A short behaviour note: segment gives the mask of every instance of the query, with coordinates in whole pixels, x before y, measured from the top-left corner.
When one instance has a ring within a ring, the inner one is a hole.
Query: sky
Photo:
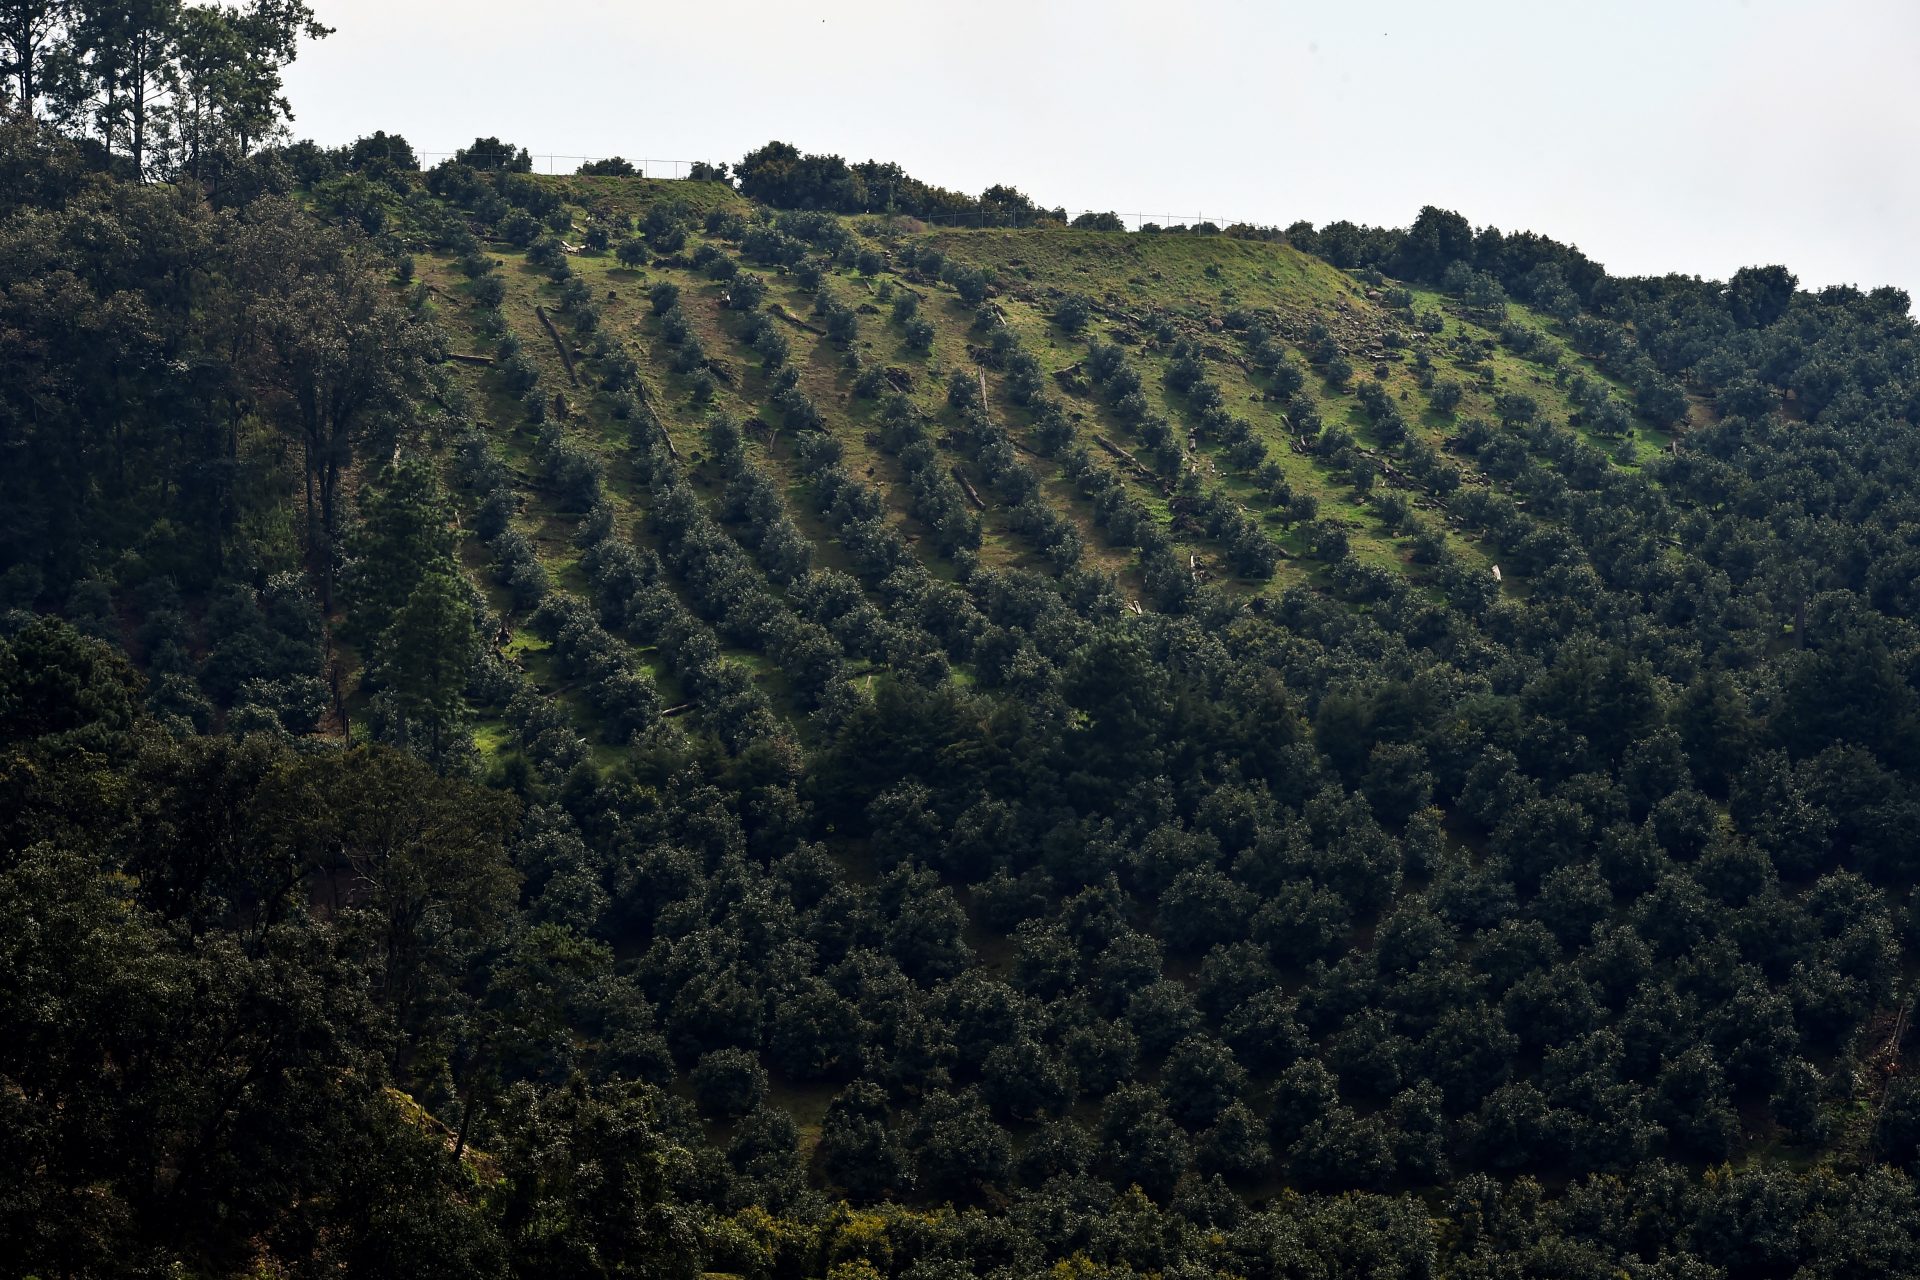
[[[1007,182],[1049,207],[1283,225],[1301,219],[1406,226],[1425,203],[1456,209],[1476,225],[1535,231],[1577,245],[1616,274],[1685,273],[1723,279],[1743,265],[1785,263],[1806,287],[1892,284],[1920,297],[1920,4],[1912,0],[1613,0],[1588,5],[1480,0],[1354,3],[957,0],[953,3],[705,0],[669,5],[597,0],[530,6],[522,0],[310,0],[335,35],[304,48],[286,76],[296,135],[335,145],[379,129],[402,133],[422,153],[447,152],[485,134],[509,139],[564,172],[577,156],[732,161],[774,137],[811,151],[895,161],[926,182],[972,192]]]

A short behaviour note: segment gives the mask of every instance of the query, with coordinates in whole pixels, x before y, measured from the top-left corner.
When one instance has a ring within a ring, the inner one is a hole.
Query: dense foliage
[[[962,222],[970,226],[1032,226],[1048,220],[1057,225],[1066,223],[1064,211],[1042,209],[1016,188],[994,184],[976,198],[928,184],[907,174],[898,164],[869,160],[852,166],[837,155],[806,154],[790,144],[774,140],[743,158],[733,169],[733,176],[743,194],[776,208],[813,209],[845,213],[890,211],[938,221]],[[1108,229],[1108,223],[1088,223],[1096,229]]]
[[[892,171],[764,147],[735,168],[747,200],[612,202],[619,165],[572,185],[527,174],[520,148],[489,137],[424,175],[403,138],[287,148],[206,181],[148,186],[22,120],[0,152],[0,604],[0,1253],[37,1274],[878,1275],[1858,1276],[1920,1271],[1920,1084],[1906,1071],[1920,815],[1920,638],[1913,629],[1920,346],[1903,294],[1803,291],[1778,267],[1715,282],[1615,279],[1567,248],[1427,209],[1409,231],[1292,228],[1291,242],[1367,274],[1427,403],[1388,394],[1387,362],[1318,319],[1223,306],[1133,314],[1093,282],[1040,299],[988,265],[834,215],[881,206],[932,214],[959,200]],[[1433,353],[1490,386],[1488,355],[1411,289],[1488,324],[1542,372],[1472,417]],[[1362,559],[1313,496],[1338,490],[1410,544],[1408,565]],[[1673,445],[1631,466],[1601,447],[1645,432]]]

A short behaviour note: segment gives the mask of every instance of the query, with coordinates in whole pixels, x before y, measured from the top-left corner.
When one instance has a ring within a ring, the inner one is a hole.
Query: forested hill
[[[0,126],[0,1271],[45,1276],[740,1276],[746,1280],[1182,1276],[1697,1280],[1920,1275],[1920,1078],[1911,1065],[1920,881],[1920,336],[1900,291],[1805,290],[1780,266],[1713,280],[1615,278],[1571,247],[1426,208],[1409,227],[1149,228],[1050,211],[1005,186],[976,197],[777,144],[679,182],[645,181],[617,161],[552,178],[492,138],[425,172],[398,136],[211,154],[155,182],[113,152],[16,116]]]

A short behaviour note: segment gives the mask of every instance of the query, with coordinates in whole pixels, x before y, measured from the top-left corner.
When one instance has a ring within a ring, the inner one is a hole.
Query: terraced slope
[[[660,562],[662,590],[697,624],[725,687],[744,681],[775,718],[800,727],[846,683],[889,666],[966,682],[979,674],[969,645],[928,617],[981,608],[993,570],[1067,581],[1092,610],[1181,608],[1196,584],[1268,601],[1302,585],[1366,605],[1401,582],[1438,599],[1529,593],[1527,557],[1502,556],[1484,513],[1490,496],[1509,526],[1528,505],[1512,484],[1528,457],[1541,461],[1541,423],[1570,423],[1582,467],[1632,472],[1667,444],[1553,322],[1511,303],[1496,315],[1445,295],[1352,276],[1284,244],[1212,236],[1047,230],[929,231],[910,220],[770,213],[717,184],[541,178],[547,229],[527,244],[490,239],[481,254],[419,262],[451,339],[453,370],[515,492],[507,552],[521,568],[520,590],[506,588],[513,564],[480,574],[506,622],[503,644],[540,687],[595,723],[539,634],[517,625],[545,596],[528,583],[543,577],[560,601],[595,602],[582,552],[608,534]],[[657,642],[630,634],[634,660],[675,715],[701,701]],[[760,618],[729,618],[727,593],[753,595]],[[621,632],[620,601],[600,600],[600,618]],[[595,730],[604,751],[619,748],[623,733]],[[924,583],[908,589],[890,575],[902,565]],[[817,667],[795,687],[790,660]],[[498,722],[483,727],[482,746],[502,740]]]

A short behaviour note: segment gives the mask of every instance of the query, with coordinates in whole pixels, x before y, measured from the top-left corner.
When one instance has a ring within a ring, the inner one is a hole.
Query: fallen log
[[[1248,360],[1244,357],[1215,344],[1208,343],[1202,347],[1201,354],[1206,358],[1222,363],[1232,364],[1251,376],[1253,370]]]
[[[578,387],[578,380],[571,351],[568,345],[562,338],[543,305],[535,305],[536,316],[549,336],[561,358],[570,382]]]
[[[971,504],[977,509],[982,511],[986,510],[987,506],[959,466],[955,464],[950,468],[953,476],[960,485]]]
[[[1056,383],[1068,394],[1076,396],[1085,396],[1090,388],[1085,379],[1080,375],[1077,368],[1057,370],[1052,375]]]
[[[1143,317],[1105,304],[1099,300],[1089,298],[1089,309],[1095,314],[1107,319],[1135,327],[1143,327],[1146,321]]]
[[[782,304],[776,302],[768,304],[767,311],[775,317],[803,330],[821,336],[825,336],[825,330],[789,312]]]

